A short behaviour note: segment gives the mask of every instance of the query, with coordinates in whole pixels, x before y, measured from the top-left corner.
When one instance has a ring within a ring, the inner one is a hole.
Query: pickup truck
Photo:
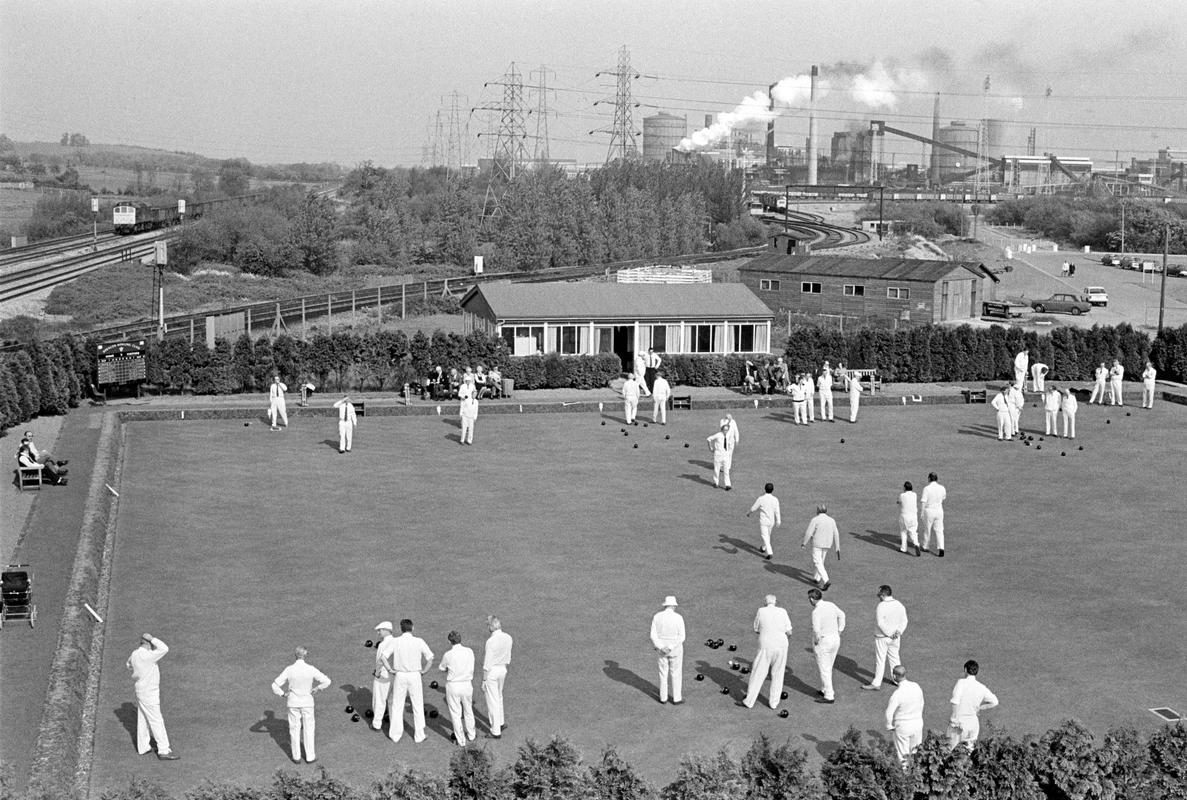
[[[1057,293],[1048,298],[1031,301],[1030,306],[1038,313],[1069,313],[1076,316],[1091,310],[1092,306],[1089,302],[1074,294],[1068,293]]]

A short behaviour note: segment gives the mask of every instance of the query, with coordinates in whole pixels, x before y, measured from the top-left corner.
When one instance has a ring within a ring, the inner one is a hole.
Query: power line
[[[638,157],[639,153],[632,117],[632,108],[638,105],[632,98],[631,81],[641,76],[631,69],[629,48],[624,44],[619,51],[617,68],[613,71],[600,71],[595,77],[603,75],[613,75],[616,79],[616,93],[614,103],[614,117],[611,127],[594,130],[590,133],[608,133],[611,137],[606,159],[607,163],[616,159],[630,160]]]

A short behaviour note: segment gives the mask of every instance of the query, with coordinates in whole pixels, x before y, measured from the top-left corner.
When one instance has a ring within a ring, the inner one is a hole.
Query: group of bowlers
[[[901,662],[900,647],[908,622],[906,607],[894,597],[889,584],[878,587],[878,603],[875,609],[874,672],[872,680],[860,687],[867,691],[879,691],[884,679],[896,687],[889,699],[884,714],[886,729],[892,731],[896,753],[906,769],[912,753],[922,743],[924,698],[921,685],[908,679],[908,670]],[[731,659],[730,667],[749,674],[746,694],[736,705],[752,709],[759,700],[764,685],[769,679],[768,706],[775,711],[787,696],[783,684],[793,626],[787,610],[777,605],[776,595],[768,594],[755,616],[752,627],[758,638],[756,653],[749,668]],[[650,640],[656,653],[659,677],[659,703],[683,704],[683,657],[686,629],[675,596],[668,595],[651,621]],[[825,599],[821,588],[811,588],[806,594],[811,610],[812,648],[822,686],[814,702],[832,706],[836,701],[833,680],[834,665],[846,625],[846,614],[834,603]],[[979,712],[998,706],[998,698],[978,680],[979,664],[971,659],[964,664],[964,675],[954,686],[950,699],[948,738],[951,749],[962,744],[972,750],[979,735]],[[716,648],[721,643],[710,640],[705,645]],[[786,710],[778,712],[783,718],[789,714]],[[722,686],[722,694],[729,692],[728,686]]]

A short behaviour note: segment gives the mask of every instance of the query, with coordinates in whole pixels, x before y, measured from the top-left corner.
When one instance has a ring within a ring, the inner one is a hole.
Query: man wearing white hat
[[[394,642],[393,625],[389,620],[378,624],[375,629],[381,637],[377,644],[373,670],[372,703],[372,728],[380,731],[384,715],[390,705],[393,672],[387,667],[391,662]]]
[[[675,596],[668,595],[663,602],[663,609],[653,616],[650,634],[651,641],[658,655],[659,685],[659,702],[667,703],[669,675],[671,682],[671,696],[673,704],[682,704],[682,677],[683,643],[686,637],[684,621],[681,615],[674,610],[678,606]]]

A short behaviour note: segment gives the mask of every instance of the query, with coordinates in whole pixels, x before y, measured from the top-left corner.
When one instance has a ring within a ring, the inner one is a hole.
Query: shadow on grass
[[[324,439],[321,443],[326,446],[336,451],[339,449],[339,441],[334,439]]]
[[[711,479],[707,478],[702,474],[696,474],[686,473],[679,475],[680,478],[712,487],[717,488],[713,483]]]
[[[746,683],[738,673],[722,667],[715,666],[702,659],[696,661],[696,672],[704,675],[706,680],[710,681],[718,687],[718,692],[722,688],[729,688],[731,699],[738,700],[745,696]]]
[[[767,571],[793,579],[802,583],[810,587],[815,587],[816,583],[811,574],[805,570],[792,566],[773,563],[765,563],[764,567]]]
[[[342,684],[338,688],[346,694],[346,703],[354,708],[357,713],[364,715],[366,710],[370,709],[372,705],[372,693],[371,689],[363,687],[357,687],[351,684]]]
[[[136,743],[137,720],[138,712],[136,704],[129,702],[124,702],[122,705],[114,710],[115,716],[127,731],[132,742]]]
[[[460,418],[456,419],[452,418],[446,418],[442,419],[442,423],[446,425],[454,428],[460,430],[461,428],[461,422]]]
[[[707,470],[712,471],[714,466],[712,461],[693,459],[691,459],[687,462],[691,465],[700,467]]]
[[[997,439],[997,430],[996,425],[969,425],[958,429],[958,434],[973,436],[980,438]]]
[[[803,739],[813,745],[814,745],[817,752],[821,757],[826,758],[840,748],[840,741],[820,739],[814,736],[807,734],[803,734]]]
[[[861,684],[869,683],[873,677],[873,673],[859,666],[857,662],[853,659],[845,656],[838,655],[835,660],[834,665],[835,670]]]
[[[262,718],[253,724],[248,731],[255,733],[267,733],[286,755],[291,755],[290,749],[289,732],[287,719],[278,718],[273,710],[265,709]]]
[[[760,549],[743,540],[721,534],[719,538],[720,545],[714,547],[713,549],[717,549],[732,555],[742,551],[762,558],[763,555]],[[724,545],[732,546],[732,550]]]
[[[865,535],[855,532],[850,532],[850,535],[861,541],[898,552],[901,541],[900,537],[896,534],[887,534],[871,529],[866,529]]]
[[[658,692],[657,687],[634,672],[621,666],[618,661],[606,660],[603,672],[606,676],[615,681],[638,690],[652,699],[658,701]]]

